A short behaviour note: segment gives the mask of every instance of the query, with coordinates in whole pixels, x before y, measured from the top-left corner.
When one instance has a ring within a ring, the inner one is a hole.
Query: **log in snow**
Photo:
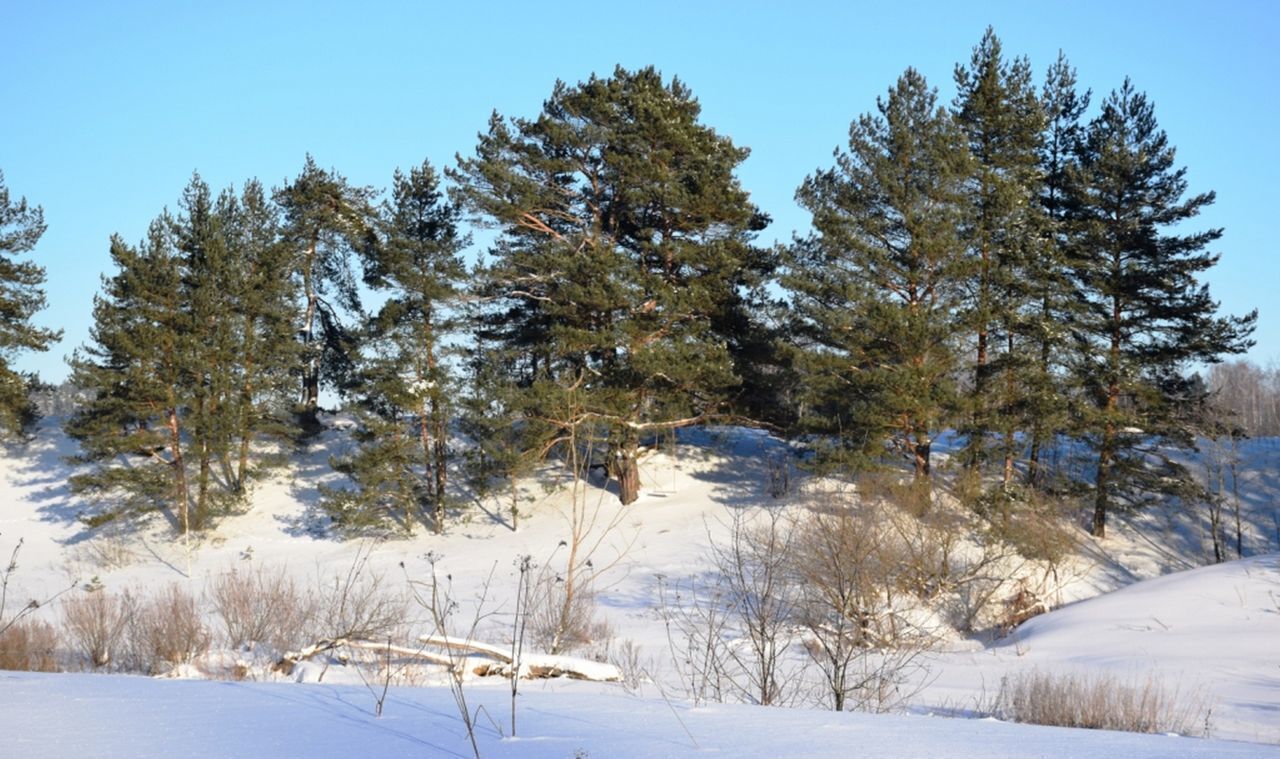
[[[464,657],[433,653],[419,649],[365,640],[337,639],[319,641],[298,651],[285,653],[271,669],[286,675],[290,674],[297,662],[309,659],[318,654],[344,647],[355,648],[372,652],[420,659],[428,663],[453,669],[466,663]],[[620,670],[613,665],[575,657],[540,654],[527,654],[521,657],[518,675],[521,679],[535,679],[560,677],[601,682],[616,682],[622,679]],[[490,660],[478,663],[472,670],[477,676],[494,676],[511,677],[515,670],[510,653],[500,647],[471,640],[446,636],[425,635],[418,638],[422,644],[480,656]]]

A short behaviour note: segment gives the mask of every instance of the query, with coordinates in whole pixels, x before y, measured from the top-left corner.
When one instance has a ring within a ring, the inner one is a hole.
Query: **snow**
[[[679,454],[651,453],[643,460],[641,500],[621,508],[612,494],[592,486],[585,507],[600,525],[614,524],[592,558],[603,571],[597,590],[600,612],[618,642],[631,642],[648,677],[639,686],[559,680],[523,681],[517,707],[519,738],[510,735],[510,688],[502,678],[467,678],[465,691],[472,708],[483,704],[478,733],[483,756],[644,757],[714,754],[729,756],[1280,756],[1280,561],[1277,528],[1280,450],[1272,440],[1246,442],[1241,474],[1246,560],[1201,568],[1207,550],[1202,518],[1188,510],[1162,510],[1114,520],[1107,541],[1084,540],[1082,561],[1065,568],[1050,603],[1061,607],[1024,624],[1012,637],[991,644],[960,639],[949,652],[932,653],[909,715],[878,715],[718,704],[693,706],[675,684],[666,629],[656,607],[658,586],[708,574],[708,543],[724,538],[731,515],[773,506],[762,456],[782,446],[759,432],[707,429],[682,432]],[[0,552],[24,540],[10,600],[44,596],[95,577],[108,590],[159,588],[177,581],[198,595],[213,577],[232,568],[281,567],[312,586],[346,574],[363,550],[386,586],[402,588],[436,573],[447,580],[462,623],[483,612],[491,623],[471,643],[488,643],[505,657],[520,557],[530,555],[537,566],[563,566],[571,510],[563,497],[530,482],[524,491],[520,529],[511,530],[503,498],[480,502],[442,536],[428,534],[373,544],[335,539],[316,508],[319,483],[337,483],[326,462],[348,444],[339,429],[256,490],[251,511],[225,520],[213,535],[183,545],[158,521],[131,535],[89,531],[75,518],[85,507],[66,488],[72,445],[48,425],[27,448],[0,452]],[[244,652],[213,651],[201,666],[187,665],[164,679],[115,675],[0,673],[0,757],[293,756],[470,756],[470,749],[445,677],[422,678],[423,687],[393,687],[381,717],[374,717],[374,696],[352,669],[334,661],[301,662],[289,677],[253,670],[257,682],[204,681],[210,671],[227,672]],[[973,715],[1006,675],[1031,671],[1107,673],[1134,683],[1152,677],[1211,706],[1210,740],[1037,727],[932,715]],[[606,678],[616,668],[580,657],[559,662],[527,647],[521,664],[568,664]],[[57,607],[40,612],[56,623]]]
[[[40,759],[130,757],[305,757],[309,759],[421,756],[468,758],[471,749],[449,691],[439,688],[393,688],[381,718],[374,717],[373,695],[366,689],[346,686],[163,680],[110,675],[0,673],[0,756]],[[471,707],[485,707],[476,732],[483,757],[609,757],[613,759],[692,756],[761,757],[1018,757],[1037,756],[1109,757],[1263,757],[1280,755],[1278,748],[1256,744],[1017,725],[994,721],[901,715],[874,715],[727,705],[694,708],[690,704],[565,688],[521,693],[517,708],[517,737],[510,737],[509,691],[474,687],[467,694]]]

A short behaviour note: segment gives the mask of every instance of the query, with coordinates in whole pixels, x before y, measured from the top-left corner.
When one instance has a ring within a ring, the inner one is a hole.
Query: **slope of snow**
[[[625,508],[605,489],[591,488],[586,505],[600,525],[613,525],[594,557],[598,566],[614,565],[601,579],[599,606],[618,641],[633,641],[660,684],[643,686],[644,699],[626,697],[617,686],[550,683],[525,686],[520,739],[501,739],[487,717],[481,717],[484,756],[572,756],[580,748],[592,756],[676,756],[712,751],[728,756],[969,755],[1255,756],[1280,754],[1275,747],[1016,726],[989,721],[687,705],[670,681],[670,654],[656,596],[659,580],[706,574],[709,543],[724,538],[728,515],[771,504],[761,455],[780,446],[766,436],[744,431],[695,430],[683,435],[678,454],[656,453],[644,460],[641,500]],[[257,488],[249,512],[225,519],[213,535],[184,545],[160,519],[136,533],[114,538],[85,529],[75,518],[84,507],[66,488],[72,444],[48,425],[27,448],[0,452],[0,552],[24,539],[11,599],[38,596],[94,576],[111,591],[179,582],[198,595],[212,577],[232,567],[281,566],[311,584],[345,573],[361,550],[370,549],[370,564],[396,586],[428,576],[431,553],[439,574],[451,576],[464,620],[481,591],[496,624],[490,642],[501,642],[517,584],[514,560],[527,554],[543,566],[562,563],[569,522],[567,500],[532,483],[525,489],[520,529],[512,529],[503,498],[478,501],[441,536],[426,534],[371,545],[329,537],[316,507],[318,483],[335,480],[327,460],[346,443],[336,431]],[[935,655],[913,707],[918,712],[970,713],[994,692],[1003,676],[1021,670],[1102,672],[1139,681],[1152,676],[1211,705],[1214,738],[1280,743],[1280,557],[1268,556],[1131,583],[1202,561],[1204,545],[1195,516],[1152,513],[1116,522],[1107,541],[1084,541],[1089,565],[1063,587],[1058,602],[1089,598],[1033,620],[1000,645]],[[176,682],[101,675],[44,676],[0,672],[0,756],[290,756],[469,755],[447,687],[397,688],[382,719],[372,718],[373,699],[354,674],[333,668],[322,684]],[[1272,447],[1256,440],[1242,473],[1247,552],[1268,550],[1280,484]],[[499,725],[509,719],[503,685],[480,682],[471,690]],[[57,608],[41,612],[57,622]]]
[[[925,698],[937,705],[971,706],[977,693],[991,694],[1005,674],[1030,671],[1107,675],[1125,683],[1139,685],[1152,677],[1185,702],[1201,702],[1210,709],[1211,735],[1241,740],[1280,743],[1280,555],[1273,554],[1161,576],[1058,609],[1028,621],[1001,643],[977,653],[941,655],[934,666],[938,677]]]

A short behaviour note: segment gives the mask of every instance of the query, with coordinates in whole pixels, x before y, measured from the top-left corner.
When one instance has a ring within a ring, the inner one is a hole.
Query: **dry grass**
[[[265,566],[242,571],[235,568],[214,578],[208,591],[209,601],[224,629],[227,642],[232,648],[263,643],[280,652],[304,645],[306,632],[316,611],[316,604],[313,596],[300,590],[282,566],[270,567]]]
[[[53,672],[59,669],[56,654],[59,639],[57,631],[52,625],[41,620],[27,618],[18,621],[0,633],[0,669],[26,671]]]
[[[172,584],[157,595],[137,603],[127,625],[124,647],[127,652],[125,665],[128,669],[152,674],[161,674],[180,664],[190,662],[208,649],[211,638],[195,598],[178,584]]]
[[[1203,698],[1181,694],[1177,689],[1169,690],[1154,676],[1137,683],[1126,683],[1111,675],[1052,674],[1033,670],[1003,679],[995,701],[982,710],[1000,718],[1017,722],[1055,726],[1148,733],[1208,734],[1210,710]]]
[[[99,589],[66,600],[63,605],[63,628],[75,650],[94,668],[108,666],[118,652],[122,635],[132,614],[136,602],[127,593],[118,595]]]

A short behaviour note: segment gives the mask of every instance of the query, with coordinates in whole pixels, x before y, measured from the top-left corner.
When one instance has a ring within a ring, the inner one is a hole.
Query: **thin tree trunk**
[[[1004,457],[1002,489],[1007,492],[1012,482],[1014,470],[1014,461],[1016,448],[1015,443],[1016,430],[1014,426],[1012,413],[1006,411],[1007,424],[1004,431]],[[1005,401],[1011,409],[1015,404],[1016,383],[1012,365],[1007,363],[1005,370]],[[1015,347],[1013,337],[1011,333],[1007,338],[1008,342],[1006,360],[1011,362]]]
[[[211,464],[212,452],[209,439],[210,433],[209,429],[212,423],[211,416],[208,412],[208,399],[202,394],[197,400],[197,407],[196,416],[204,429],[198,430],[196,449],[198,457],[198,476],[197,497],[195,507],[195,512],[200,515],[206,514],[211,471]]]
[[[240,436],[237,466],[235,475],[234,492],[238,495],[245,494],[251,441],[254,426],[253,422],[254,382],[256,367],[256,334],[252,317],[247,314],[244,321],[244,338],[242,346],[244,374],[240,392],[239,436]]]
[[[315,342],[314,324],[318,307],[318,294],[315,289],[313,268],[319,242],[313,239],[304,257],[303,275],[306,304],[302,332],[306,362],[303,371],[300,405],[304,423],[314,427],[317,420],[319,385],[319,357],[313,346]]]
[[[1110,474],[1114,452],[1114,425],[1109,419],[1105,425],[1102,444],[1100,448],[1098,466],[1095,484],[1095,505],[1092,523],[1091,534],[1099,538],[1105,538],[1106,519],[1110,484]]]
[[[167,425],[170,433],[171,465],[173,469],[175,496],[179,517],[184,535],[189,533],[191,525],[185,467],[181,444],[181,434],[176,404],[171,404],[168,410]]]

